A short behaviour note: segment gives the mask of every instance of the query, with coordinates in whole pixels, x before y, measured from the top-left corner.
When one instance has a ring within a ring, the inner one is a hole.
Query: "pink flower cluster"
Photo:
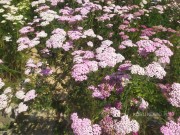
[[[154,38],[153,40],[155,41],[149,40],[141,40],[136,43],[138,47],[138,50],[139,54],[145,56],[150,53],[155,53],[156,57],[158,57],[158,62],[166,64],[164,63],[170,63],[170,58],[173,54],[173,53],[166,45],[166,44],[170,46],[172,46],[172,45],[169,41],[165,40],[162,40],[158,38]]]
[[[18,51],[30,48],[40,48],[43,50],[38,51],[49,57],[55,54],[66,56],[66,54],[72,54],[73,58],[73,66],[71,72],[71,76],[77,81],[81,82],[88,79],[88,74],[95,72],[99,69],[109,67],[114,69],[116,65],[124,61],[125,57],[119,53],[116,52],[116,44],[120,42],[117,37],[117,42],[110,41],[116,36],[121,37],[123,40],[119,46],[119,49],[125,49],[129,47],[132,47],[138,50],[138,57],[148,58],[149,54],[154,54],[154,62],[148,63],[146,67],[141,67],[138,63],[132,64],[129,60],[119,66],[118,72],[105,76],[101,83],[96,86],[89,86],[89,89],[92,90],[92,97],[102,99],[106,99],[111,95],[114,90],[117,94],[122,93],[125,87],[130,81],[130,75],[126,73],[129,71],[133,74],[144,75],[161,79],[165,77],[166,73],[162,65],[170,64],[170,57],[174,54],[169,47],[174,46],[167,40],[163,40],[158,38],[154,38],[158,32],[166,31],[174,33],[173,29],[158,28],[156,27],[150,28],[144,25],[139,26],[141,17],[149,16],[154,9],[157,9],[159,13],[163,13],[165,8],[158,5],[152,6],[147,10],[137,5],[129,6],[114,5],[119,2],[112,0],[103,0],[99,1],[87,0],[73,0],[73,4],[71,3],[64,0],[38,0],[32,2],[32,5],[35,9],[37,16],[34,17],[33,21],[29,23],[19,31],[22,36],[17,40],[18,46]],[[86,118],[80,119],[76,112],[71,115],[72,124],[71,126],[75,135],[101,135],[99,134],[115,135],[136,134],[139,129],[139,125],[136,120],[131,120],[128,115],[123,115],[120,111],[121,105],[117,105],[120,107],[110,107],[106,109],[106,116],[101,120],[100,125],[92,123],[89,119]],[[51,75],[52,71],[47,62],[36,62],[32,58],[27,61],[25,73],[27,75],[33,74],[38,75]],[[15,113],[18,114],[27,110],[28,109],[27,102],[35,99],[37,95],[34,89],[26,92],[22,89],[21,89],[15,93],[16,98],[20,99],[21,101],[15,109]],[[178,83],[174,83],[171,87],[167,95],[168,99],[173,106],[180,107],[180,87]],[[8,92],[0,95],[0,110],[7,109],[8,112],[9,98],[7,93],[12,93]],[[141,101],[136,100],[138,109],[143,110],[148,109],[149,103],[142,98]],[[166,132],[170,134],[171,132],[175,133],[172,128],[175,124],[171,126],[162,128],[162,133]],[[49,38],[45,30],[46,28],[52,32]],[[4,85],[0,78],[0,89]],[[96,29],[96,24],[98,24],[102,30]],[[147,0],[143,0],[143,5],[147,4]],[[97,34],[99,33],[104,34],[104,38]],[[99,40],[102,41],[100,46],[97,46]],[[61,7],[61,9],[54,10],[55,7]],[[138,42],[134,43],[133,44],[134,40]],[[137,56],[136,54],[131,57]],[[63,49],[63,51],[58,50]]]
[[[121,116],[120,110],[117,109],[113,107],[108,107],[110,108],[105,108],[104,113],[106,114],[102,120],[100,122],[100,126],[102,127],[102,131],[104,134],[111,135],[111,134],[118,135],[125,135],[133,132],[134,133],[138,132],[139,130],[139,125],[137,121],[135,120],[130,120],[128,116],[129,115],[123,115]]]
[[[165,135],[179,135],[180,133],[180,116],[177,121],[178,122],[176,122],[172,120],[171,120],[168,122],[166,122],[166,125],[162,126],[160,129],[162,134]]]
[[[74,113],[71,115],[72,125],[71,123],[71,128],[72,128],[75,135],[101,135],[101,127],[97,124],[92,124],[90,120],[86,118],[80,119],[77,114],[78,113]]]
[[[100,48],[99,46],[96,50],[96,54],[97,52],[96,58],[99,62],[98,63],[100,67],[104,68],[108,66],[110,67],[114,67],[117,63],[121,62],[126,59],[120,54],[115,53],[115,49],[112,47],[109,46],[113,43],[113,42],[109,40],[106,40],[102,42]]]
[[[25,74],[27,75],[34,74],[34,73],[37,74],[42,75],[40,76],[47,75],[51,75],[53,73],[53,69],[52,71],[48,66],[47,68],[47,64],[44,62],[36,62],[32,59],[31,58],[27,61],[26,66]]]
[[[98,63],[96,61],[92,60],[95,56],[93,52],[91,51],[87,51],[77,50],[79,51],[75,51],[71,54],[75,56],[74,57],[73,61],[75,64],[72,69],[72,76],[75,80],[76,81],[82,81],[87,80],[87,74],[91,73],[89,72],[94,72],[98,70]]]
[[[172,85],[168,84],[162,85],[164,84],[159,84],[159,86],[163,94],[172,105],[176,107],[180,107],[180,84],[178,83],[173,83]]]
[[[115,121],[114,128],[117,135],[119,134],[124,135],[131,133],[132,132],[133,132],[135,133],[139,131],[139,125],[137,121],[135,120],[130,120],[128,116],[129,115],[123,115],[125,116],[121,116],[121,120],[116,122]]]
[[[103,82],[96,87],[94,86],[89,86],[88,89],[93,91],[92,96],[93,97],[101,99],[105,99],[110,96],[112,91],[115,89],[117,93],[121,93],[126,85],[128,84],[130,77],[129,75],[121,73],[122,72],[119,72],[115,73],[111,75],[107,75],[103,80]]]
[[[169,99],[168,99],[171,104],[176,107],[180,107],[180,83],[173,83],[171,87],[172,90],[170,91],[169,96],[170,96]]]
[[[144,110],[148,108],[149,104],[149,103],[142,98],[141,101],[140,106],[139,104],[139,109],[142,110]]]
[[[148,108],[149,104],[148,102],[143,99],[144,98],[139,97],[138,99],[136,98],[132,98],[131,101],[131,106],[136,107],[140,110],[144,111],[145,110]]]
[[[119,49],[125,49],[127,47],[136,47],[138,45],[134,44],[133,43],[131,40],[124,40],[124,42],[123,40],[119,46]]]
[[[59,2],[60,3],[63,3],[65,1],[63,0],[47,0],[50,1],[52,6],[57,6]]]

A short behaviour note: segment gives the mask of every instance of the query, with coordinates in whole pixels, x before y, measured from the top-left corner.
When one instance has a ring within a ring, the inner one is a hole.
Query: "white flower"
[[[7,103],[8,98],[5,94],[1,94],[0,97],[0,110],[1,110],[7,107],[8,101]]]
[[[4,91],[3,93],[5,94],[10,93],[11,93],[12,90],[11,87],[7,87]]]
[[[16,92],[15,96],[19,99],[24,99],[25,95],[24,91],[20,90]]]
[[[0,13],[4,12],[4,9],[0,9]]]
[[[102,45],[104,45],[111,46],[109,45],[113,44],[113,42],[109,40],[104,40],[106,41],[102,41]]]
[[[145,75],[145,71],[144,68],[143,68],[138,65],[132,65],[130,69],[132,74]]]
[[[146,0],[142,0],[143,5],[144,4],[147,4],[147,1]]]
[[[97,37],[99,40],[103,40],[103,37],[99,35],[97,35]]]
[[[25,74],[28,75],[29,75],[31,71],[32,70],[28,68],[28,69],[25,70]]]
[[[49,22],[47,21],[43,21],[45,22],[41,22],[40,26],[41,24],[41,26],[45,26],[49,25]]]
[[[131,128],[132,132],[133,132],[135,133],[139,131],[139,124],[136,120],[132,120],[131,123]]]
[[[3,62],[0,58],[0,64],[4,63]]]
[[[12,111],[12,107],[10,106],[6,108],[5,111],[6,114],[10,113]]]
[[[96,36],[93,30],[91,29],[87,30],[85,30],[84,33],[85,36],[96,37]]]
[[[27,111],[28,107],[27,105],[22,102],[17,106],[19,107],[15,110],[18,114],[19,113]]]
[[[7,101],[1,101],[0,104],[0,110],[1,110],[7,107],[7,103],[8,105]]]
[[[47,33],[44,32],[46,31],[42,31],[38,33],[37,32],[37,37],[42,38],[47,37]]]
[[[90,47],[93,47],[93,45],[94,47],[93,42],[89,41],[88,43],[87,41],[87,45]]]
[[[2,82],[2,79],[0,78],[0,90],[5,84],[6,83]]]
[[[120,114],[120,110],[116,109],[115,107],[111,107],[110,112],[113,117],[120,117],[121,113]]]
[[[3,40],[5,40],[7,42],[12,41],[11,38],[11,36],[4,36]]]
[[[24,81],[24,83],[27,83],[31,81],[29,78],[26,78]]]

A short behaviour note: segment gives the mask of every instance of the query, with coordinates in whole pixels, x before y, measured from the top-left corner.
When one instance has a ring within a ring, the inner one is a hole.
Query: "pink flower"
[[[144,110],[148,108],[149,104],[149,103],[142,98],[141,101],[140,106],[139,104],[139,109]]]

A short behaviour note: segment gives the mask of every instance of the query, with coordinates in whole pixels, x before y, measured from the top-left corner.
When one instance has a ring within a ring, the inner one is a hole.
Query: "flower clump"
[[[131,119],[127,116],[129,115],[121,115],[120,110],[115,108],[116,107],[108,107],[110,108],[105,108],[104,113],[106,114],[104,118],[100,121],[100,125],[102,128],[102,132],[109,135],[113,134],[117,135],[122,134],[120,135],[125,135],[131,133],[137,133],[139,130],[139,123],[135,120],[129,120]]]
[[[28,101],[33,100],[37,97],[36,91],[34,90],[30,90],[26,92],[24,88],[20,90],[19,90],[14,93],[14,91],[11,87],[7,87],[7,89],[6,87],[1,95],[0,93],[0,110],[2,110],[7,114],[12,113],[12,110],[14,110],[15,115],[17,115],[23,112],[27,111],[28,107],[28,105],[24,103]],[[13,100],[15,99],[20,101],[20,103],[15,103],[15,105],[13,105],[14,101]],[[23,85],[24,85],[28,82],[26,80]],[[2,84],[5,85],[5,84],[6,83]],[[1,78],[0,80],[2,80]]]
[[[72,128],[75,135],[101,135],[101,127],[97,124],[92,124],[90,120],[86,118],[80,119],[77,114],[78,113],[73,113],[71,116],[72,123],[71,128]]]
[[[165,123],[167,124],[163,126],[160,128],[162,134],[165,135],[179,135],[180,133],[180,118],[178,118],[177,122],[176,122],[172,120],[171,120]]]
[[[149,107],[149,103],[155,103],[159,95],[155,95],[153,101],[148,98],[150,92],[144,93],[140,89],[151,88],[153,93],[155,83],[168,81],[166,77],[170,60],[178,47],[174,44],[178,31],[170,28],[166,27],[168,21],[163,22],[167,10],[165,9],[172,6],[161,6],[161,0],[154,0],[150,2],[146,0],[142,0],[136,5],[130,5],[131,1],[99,0],[67,0],[37,0],[31,2],[32,10],[34,10],[34,16],[32,20],[26,23],[26,26],[17,29],[17,37],[9,35],[2,36],[3,44],[9,46],[9,41],[13,41],[13,44],[17,49],[18,58],[24,51],[28,58],[25,65],[20,71],[24,70],[24,75],[31,79],[25,80],[12,89],[11,87],[7,87],[0,77],[0,88],[3,92],[0,92],[0,111],[7,114],[14,112],[16,116],[28,110],[30,104],[37,98],[39,103],[44,102],[44,97],[51,100],[47,100],[47,102],[54,105],[58,102],[59,107],[63,112],[64,120],[68,119],[69,112],[75,109],[80,109],[76,112],[83,110],[81,114],[85,114],[84,109],[88,108],[87,111],[93,120],[86,118],[79,118],[77,113],[71,114],[71,127],[74,135],[122,135],[131,134],[136,135],[141,133],[140,128],[141,118],[138,119],[139,124],[131,114],[135,112],[146,112],[155,107]],[[18,14],[18,8],[11,4],[11,0],[0,0],[1,9],[0,14],[4,20],[1,21],[2,24],[8,21],[13,22],[13,24],[19,23],[23,24],[25,19],[22,15]],[[173,83],[172,85],[168,84],[160,86],[164,95],[172,106],[176,107],[180,107],[180,83]],[[166,135],[179,135],[179,120],[176,124],[173,120],[174,112],[171,116],[165,126],[161,127],[161,132]],[[3,61],[0,58],[0,64],[5,63],[2,67],[2,70],[12,71],[16,75],[11,69],[6,68],[6,57],[2,56]],[[91,92],[94,101],[84,97]],[[151,23],[152,18],[157,16],[160,19]],[[107,105],[103,111],[101,110],[105,103]],[[112,105],[113,101],[117,101],[116,105]],[[85,103],[91,102],[90,107]],[[104,116],[99,116],[100,111]],[[81,99],[86,98],[87,102]],[[148,85],[143,85],[145,81]],[[93,125],[94,121],[98,124]],[[128,112],[128,115],[122,112]],[[154,24],[158,26],[150,26]],[[14,38],[18,38],[15,42]],[[178,21],[173,23],[179,23]]]
[[[169,96],[170,96],[169,99],[168,99],[171,104],[176,107],[180,107],[180,84],[178,83],[173,83],[171,87],[172,90],[170,91]]]

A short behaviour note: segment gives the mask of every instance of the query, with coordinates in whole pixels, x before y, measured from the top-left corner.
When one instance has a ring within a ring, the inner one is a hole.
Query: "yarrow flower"
[[[25,92],[21,90],[20,90],[16,92],[15,96],[19,99],[24,99],[25,95]]]
[[[171,87],[172,89],[169,94],[170,98],[169,96],[169,99],[168,99],[171,104],[176,107],[180,107],[180,84],[178,83],[173,83]]]
[[[5,109],[7,107],[8,103],[8,98],[5,94],[1,94],[0,97],[0,110]]]
[[[177,122],[176,122],[172,120],[171,120],[168,122],[166,122],[166,125],[162,126],[160,129],[161,133],[164,135],[179,135],[180,133],[180,117]]]
[[[35,90],[31,90],[27,92],[24,97],[24,102],[34,99],[37,95],[36,93],[35,95]]]
[[[22,102],[18,105],[18,106],[16,110],[15,109],[15,114],[18,115],[20,113],[27,111],[28,107],[27,105]]]
[[[92,85],[88,87],[88,89],[93,91],[92,96],[93,97],[101,99],[105,99],[110,96],[112,91],[115,90],[116,90],[117,93],[121,93],[126,85],[129,83],[130,76],[126,74],[120,73],[122,72],[118,72],[111,75],[108,75],[103,79],[102,83],[100,83],[97,87],[93,86]]]
[[[106,40],[102,42],[101,46],[96,49],[96,54],[97,52],[96,58],[99,62],[98,63],[100,67],[104,68],[108,66],[110,67],[114,67],[117,63],[121,62],[126,59],[120,54],[115,53],[115,49],[109,46],[113,43],[113,42],[109,40]]]
[[[149,103],[142,98],[141,101],[140,106],[139,104],[139,109],[142,110],[144,110],[148,108],[149,104]]]
[[[129,115],[126,115],[122,116],[120,121],[115,122],[114,127],[116,133],[119,134],[124,135],[128,134],[132,132],[137,132],[139,129],[139,125],[137,121],[135,120],[130,120],[128,116]]]
[[[132,74],[145,75],[145,71],[144,68],[143,68],[138,65],[132,65],[130,68]]]
[[[97,71],[98,69],[98,62],[97,62],[93,60],[90,60],[94,58],[94,53],[91,51],[86,51],[78,50],[80,51],[76,51],[71,54],[74,55],[74,60],[73,60],[75,64],[72,69],[72,76],[75,80],[76,81],[82,81],[87,80],[88,77],[87,76],[88,73]]]
[[[167,47],[167,45],[170,46],[174,46],[167,40],[162,40],[158,38],[154,38],[153,40],[148,40],[150,39],[145,40],[141,40],[136,43],[138,47],[138,51],[140,55],[145,56],[149,54],[150,53],[154,53],[157,58],[158,58],[158,62],[161,63],[166,64],[170,63],[170,58],[173,54],[173,53],[170,48]]]
[[[5,84],[6,83],[2,82],[2,79],[0,78],[0,90]]]
[[[113,117],[120,117],[121,113],[120,114],[120,110],[116,109],[115,107],[111,107],[110,109],[110,113],[112,116]]]
[[[53,34],[50,38],[50,39],[47,40],[46,43],[46,47],[49,48],[62,48],[63,47],[63,43],[66,39],[66,32],[62,29],[58,28],[52,31],[52,33]]]
[[[132,41],[130,40],[125,40],[122,42],[121,43],[119,46],[119,49],[125,49],[127,47],[136,47],[137,45],[132,43]]]
[[[166,74],[166,72],[162,66],[158,63],[156,62],[154,62],[145,67],[145,74],[150,77],[155,77],[159,79],[163,79],[163,78]]]
[[[92,124],[90,120],[86,118],[80,119],[77,114],[78,113],[73,113],[71,116],[72,123],[71,128],[72,128],[75,135],[101,135],[101,127],[97,124]]]

